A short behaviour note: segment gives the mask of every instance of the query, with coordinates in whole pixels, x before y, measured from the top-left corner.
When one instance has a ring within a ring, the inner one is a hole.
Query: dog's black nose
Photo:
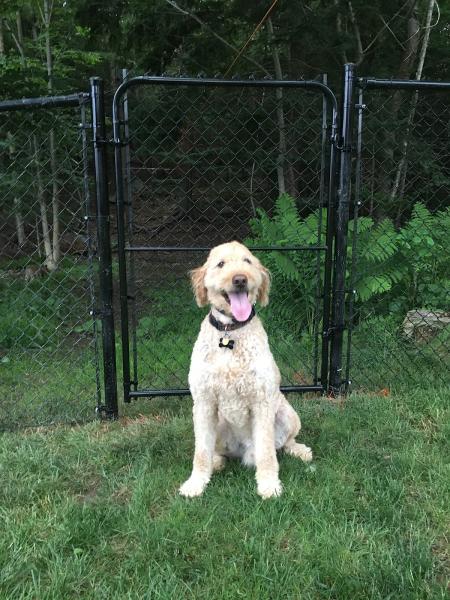
[[[247,277],[242,274],[238,274],[233,276],[232,281],[233,285],[238,288],[244,288],[247,284]]]

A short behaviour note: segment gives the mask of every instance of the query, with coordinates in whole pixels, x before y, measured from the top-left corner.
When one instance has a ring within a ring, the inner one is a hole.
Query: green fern
[[[297,335],[303,328],[311,332],[316,313],[317,273],[316,253],[307,251],[287,252],[272,251],[261,257],[273,276],[273,284],[271,296],[271,303],[268,309],[272,322],[282,321],[292,323],[292,332]],[[250,222],[253,237],[246,242],[250,245],[297,246],[317,245],[318,240],[318,231],[319,217],[326,221],[326,210],[320,214],[318,210],[301,220],[294,198],[284,193],[276,201],[272,218],[264,210],[258,209],[258,217]],[[322,268],[318,277],[322,279]]]
[[[350,219],[348,241],[348,281],[353,260],[356,260],[353,286],[356,292],[356,302],[380,313],[395,310],[402,314],[408,309],[420,306],[428,308],[447,308],[449,289],[445,290],[445,281],[450,281],[450,265],[448,235],[450,228],[450,208],[433,214],[421,203],[415,203],[410,220],[398,232],[389,218],[376,223],[372,218],[364,216],[358,219],[356,257],[352,257],[355,223]],[[280,320],[292,324],[294,334],[304,328],[311,331],[317,308],[316,297],[322,291],[317,289],[317,256],[314,251],[282,252],[273,251],[261,257],[273,274],[273,284],[272,300],[269,309],[274,322]],[[305,246],[318,244],[319,219],[324,231],[327,217],[326,209],[316,210],[303,219],[299,215],[295,200],[286,193],[277,198],[272,218],[260,209],[257,217],[250,222],[252,238],[246,241],[251,245],[270,245],[279,246],[298,245]],[[318,279],[323,280],[322,260]]]

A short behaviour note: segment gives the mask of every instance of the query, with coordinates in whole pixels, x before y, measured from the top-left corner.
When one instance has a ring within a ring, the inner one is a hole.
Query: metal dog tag
[[[232,350],[234,346],[234,340],[233,340],[226,336],[220,338],[219,345],[219,347],[223,347]]]

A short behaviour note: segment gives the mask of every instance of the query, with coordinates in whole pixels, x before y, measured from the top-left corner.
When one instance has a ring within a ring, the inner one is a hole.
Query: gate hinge
[[[124,140],[116,139],[111,139],[109,142],[110,144],[114,146],[125,147],[129,145],[129,140],[128,138]]]
[[[345,153],[351,153],[355,150],[356,146],[355,144],[350,144],[346,145],[342,144],[338,149]]]
[[[322,332],[322,337],[326,339],[332,337],[334,333],[339,332],[344,332],[346,329],[345,325],[341,326],[334,326],[330,327]]]
[[[111,316],[113,313],[111,308],[106,308],[108,309],[93,309],[89,311],[90,316],[101,319],[107,317]]]
[[[112,144],[112,140],[111,139],[97,138],[94,141],[95,145],[100,147],[103,146],[110,145]]]
[[[119,146],[124,147],[129,145],[129,141],[128,139],[123,141],[119,140],[116,140],[112,138],[106,139],[101,138],[97,138],[95,141],[95,145],[100,146]]]
[[[336,150],[340,150],[343,148],[342,139],[337,137],[339,136],[336,134],[332,136],[331,137],[331,143],[335,148]]]

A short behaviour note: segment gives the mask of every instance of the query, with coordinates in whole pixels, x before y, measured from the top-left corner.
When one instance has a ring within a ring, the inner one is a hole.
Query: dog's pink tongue
[[[232,313],[235,319],[239,321],[244,321],[248,319],[251,313],[252,308],[247,296],[247,292],[241,292],[237,293],[233,292],[229,292],[228,295],[230,300],[231,308]]]

